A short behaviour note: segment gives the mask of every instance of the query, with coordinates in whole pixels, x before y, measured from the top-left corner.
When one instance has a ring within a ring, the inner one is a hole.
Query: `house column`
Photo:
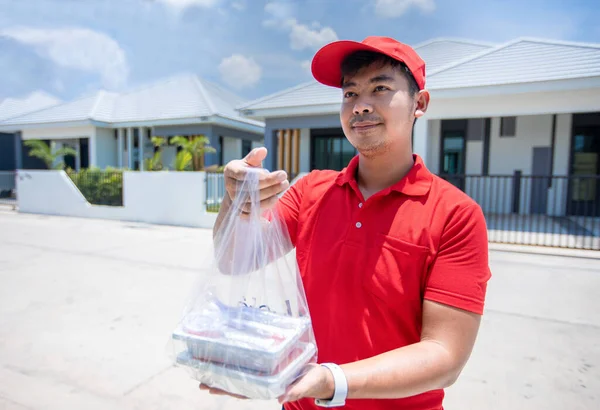
[[[123,168],[123,156],[124,152],[123,145],[123,128],[118,128],[117,133],[118,137],[117,138],[117,153],[118,159],[117,157],[118,166],[119,168]]]
[[[209,139],[210,146],[216,149],[217,153],[204,154],[204,163],[205,167],[218,164],[220,159],[219,157],[222,147],[219,147],[219,135],[214,130],[212,126],[209,133],[205,136]]]
[[[97,166],[97,160],[96,155],[97,151],[96,144],[96,129],[94,126],[94,130],[89,139],[89,168]]]
[[[21,132],[17,132],[14,134],[15,152],[15,169],[22,169],[23,165],[22,146]]]
[[[433,159],[428,157],[428,148],[429,143],[428,132],[428,120],[423,118],[419,118],[414,126],[413,133],[413,152],[418,155],[422,158],[425,165],[429,168],[429,162]]]
[[[127,166],[130,170],[133,170],[133,128],[127,128],[127,151],[128,155]]]
[[[277,163],[278,149],[277,138],[275,134],[275,130],[267,125],[264,132],[264,145],[268,152],[267,157],[263,163],[263,167],[271,171],[274,171]]]
[[[77,138],[76,143],[77,144],[76,146],[77,154],[75,158],[75,167],[77,172],[79,172],[81,169],[81,142],[80,138]]]
[[[144,171],[144,148],[145,138],[144,131],[145,131],[144,127],[139,127],[138,132],[138,136],[139,156],[139,160],[140,164],[139,169],[140,171]]]

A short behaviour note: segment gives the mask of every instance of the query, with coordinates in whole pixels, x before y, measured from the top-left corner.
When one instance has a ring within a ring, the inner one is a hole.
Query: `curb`
[[[515,253],[520,253],[537,255],[541,255],[565,257],[582,258],[596,260],[600,260],[600,250],[592,250],[574,249],[551,247],[547,247],[527,245],[505,244],[489,243],[489,250],[493,251]]]

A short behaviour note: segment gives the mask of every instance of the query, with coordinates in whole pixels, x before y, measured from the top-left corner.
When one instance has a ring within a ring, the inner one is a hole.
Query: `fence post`
[[[518,170],[515,170],[513,176],[513,186],[512,199],[513,197],[512,206],[512,212],[518,214],[520,206],[520,198],[522,171]]]

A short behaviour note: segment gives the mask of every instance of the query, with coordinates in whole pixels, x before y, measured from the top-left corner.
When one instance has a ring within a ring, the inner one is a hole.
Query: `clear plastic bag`
[[[210,268],[202,274],[183,313],[181,321],[173,332],[171,343],[174,363],[188,370],[191,376],[203,384],[254,399],[272,399],[283,395],[287,387],[303,374],[307,364],[317,362],[317,350],[304,291],[294,251],[284,222],[279,218],[274,209],[260,211],[259,175],[266,170],[251,168],[238,188],[238,193],[222,223],[214,242],[213,259],[206,265]],[[241,214],[244,204],[250,204],[250,214]]]

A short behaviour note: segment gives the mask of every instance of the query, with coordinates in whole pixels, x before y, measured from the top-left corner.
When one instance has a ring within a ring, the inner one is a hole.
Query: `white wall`
[[[572,114],[561,114],[557,115],[556,126],[556,134],[554,160],[553,175],[566,176],[569,174],[569,162],[571,138],[572,126]],[[560,215],[564,214],[565,209],[567,202],[567,187],[566,180],[557,180],[548,192],[548,203],[549,209],[556,209],[556,215]]]
[[[440,145],[441,133],[441,120],[428,120],[427,135],[427,159],[425,164],[430,171],[437,174],[439,171]]]
[[[492,119],[492,126],[490,142],[490,152],[489,173],[494,174],[511,175],[516,170],[520,170],[525,174],[531,174],[532,170],[533,147],[551,147],[552,115],[547,115],[521,116],[517,117],[516,124],[516,133],[515,137],[500,137],[500,118],[497,117]]]
[[[431,102],[426,115],[429,119],[491,117],[519,115],[531,115],[551,113],[596,112],[600,110],[600,101],[598,88],[586,90],[580,90],[575,93],[568,91],[562,91],[499,95],[492,95],[458,98],[439,98],[433,90],[431,94]]]
[[[217,214],[207,213],[205,209],[205,176],[203,172],[172,172],[125,172],[123,184],[124,190],[124,206],[129,220],[152,223],[174,225],[212,228]]]
[[[124,172],[123,185],[123,207],[90,205],[64,171],[39,171],[18,171],[21,178],[17,178],[19,212],[105,219],[109,219],[206,228],[212,228],[216,219],[216,213],[207,213],[205,205],[205,176],[203,172]]]
[[[483,148],[483,141],[467,141],[466,152],[466,156],[465,173],[469,175],[478,174],[482,174]]]
[[[102,169],[110,166],[113,167],[117,167],[118,165],[117,149],[118,145],[117,141],[114,136],[114,130],[107,128],[96,128],[96,166]]]
[[[310,158],[311,154],[310,137],[310,128],[302,128],[300,131],[300,162],[299,167],[300,173],[310,172]]]
[[[572,114],[562,114],[557,115],[556,126],[555,154],[554,159],[554,168],[553,173],[556,175],[563,175],[565,176],[569,174],[569,161],[572,126]]]
[[[26,170],[19,170],[17,181],[19,212],[82,217],[91,217],[111,219],[118,219],[123,213],[123,208],[115,207],[91,206],[64,171]]]
[[[93,136],[95,127],[90,126],[88,127],[49,128],[37,129],[24,129],[22,132],[22,139],[62,139],[83,138]]]
[[[227,137],[223,137],[223,164],[220,165],[224,165],[233,160],[242,158],[242,140],[238,138]]]

